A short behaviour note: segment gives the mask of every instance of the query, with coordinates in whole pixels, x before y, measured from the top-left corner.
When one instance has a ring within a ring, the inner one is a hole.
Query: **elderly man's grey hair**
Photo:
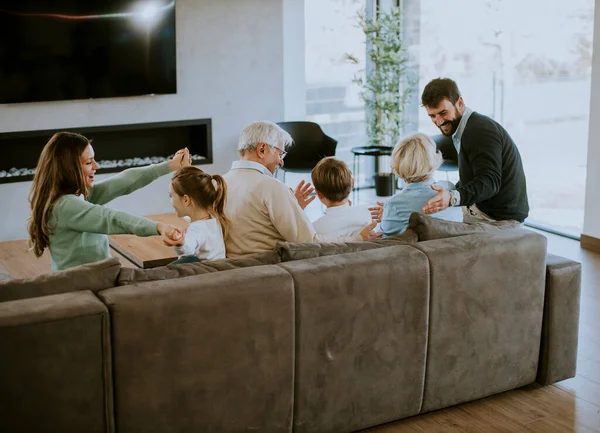
[[[247,125],[241,132],[238,145],[238,151],[240,155],[244,155],[246,152],[255,150],[259,143],[264,143],[274,147],[278,147],[279,143],[283,142],[284,149],[293,142],[292,137],[283,129],[273,122],[267,121],[258,121]]]

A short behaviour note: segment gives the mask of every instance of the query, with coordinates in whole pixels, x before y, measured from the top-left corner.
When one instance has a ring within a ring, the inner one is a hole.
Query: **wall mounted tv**
[[[131,96],[136,95],[176,93],[175,0],[0,0],[0,104],[13,103]]]

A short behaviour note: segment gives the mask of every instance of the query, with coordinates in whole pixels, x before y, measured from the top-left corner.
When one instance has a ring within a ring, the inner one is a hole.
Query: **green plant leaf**
[[[367,17],[363,11],[358,13],[356,19],[357,26],[365,33],[367,51],[365,56],[371,61],[371,67],[356,74],[352,82],[361,88],[360,95],[364,102],[367,112],[366,131],[370,144],[393,146],[399,139],[399,135],[402,130],[405,108],[410,97],[415,80],[408,76],[408,69],[409,59],[406,48],[405,42],[402,38],[402,12],[400,7],[393,7],[387,12],[380,9],[375,10],[374,17]],[[346,53],[343,58],[348,62],[354,64],[360,63],[356,56]]]

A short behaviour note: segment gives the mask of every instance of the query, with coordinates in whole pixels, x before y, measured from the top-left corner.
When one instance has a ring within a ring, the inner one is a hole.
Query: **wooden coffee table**
[[[159,266],[163,266],[170,263],[178,258],[172,247],[165,246],[160,236],[140,237],[133,235],[111,235],[109,238],[111,247],[117,252],[125,257],[139,268],[150,268]],[[187,228],[189,224],[184,219],[180,218],[174,213],[164,213],[166,214],[147,215],[146,217],[152,220],[173,225],[182,228]]]

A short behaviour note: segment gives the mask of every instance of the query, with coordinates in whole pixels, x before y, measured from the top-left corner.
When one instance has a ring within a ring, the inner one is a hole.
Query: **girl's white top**
[[[179,246],[173,247],[179,256],[195,256],[202,260],[213,260],[226,258],[223,231],[218,219],[212,219],[195,221],[190,224],[185,234],[185,241],[183,246]]]

